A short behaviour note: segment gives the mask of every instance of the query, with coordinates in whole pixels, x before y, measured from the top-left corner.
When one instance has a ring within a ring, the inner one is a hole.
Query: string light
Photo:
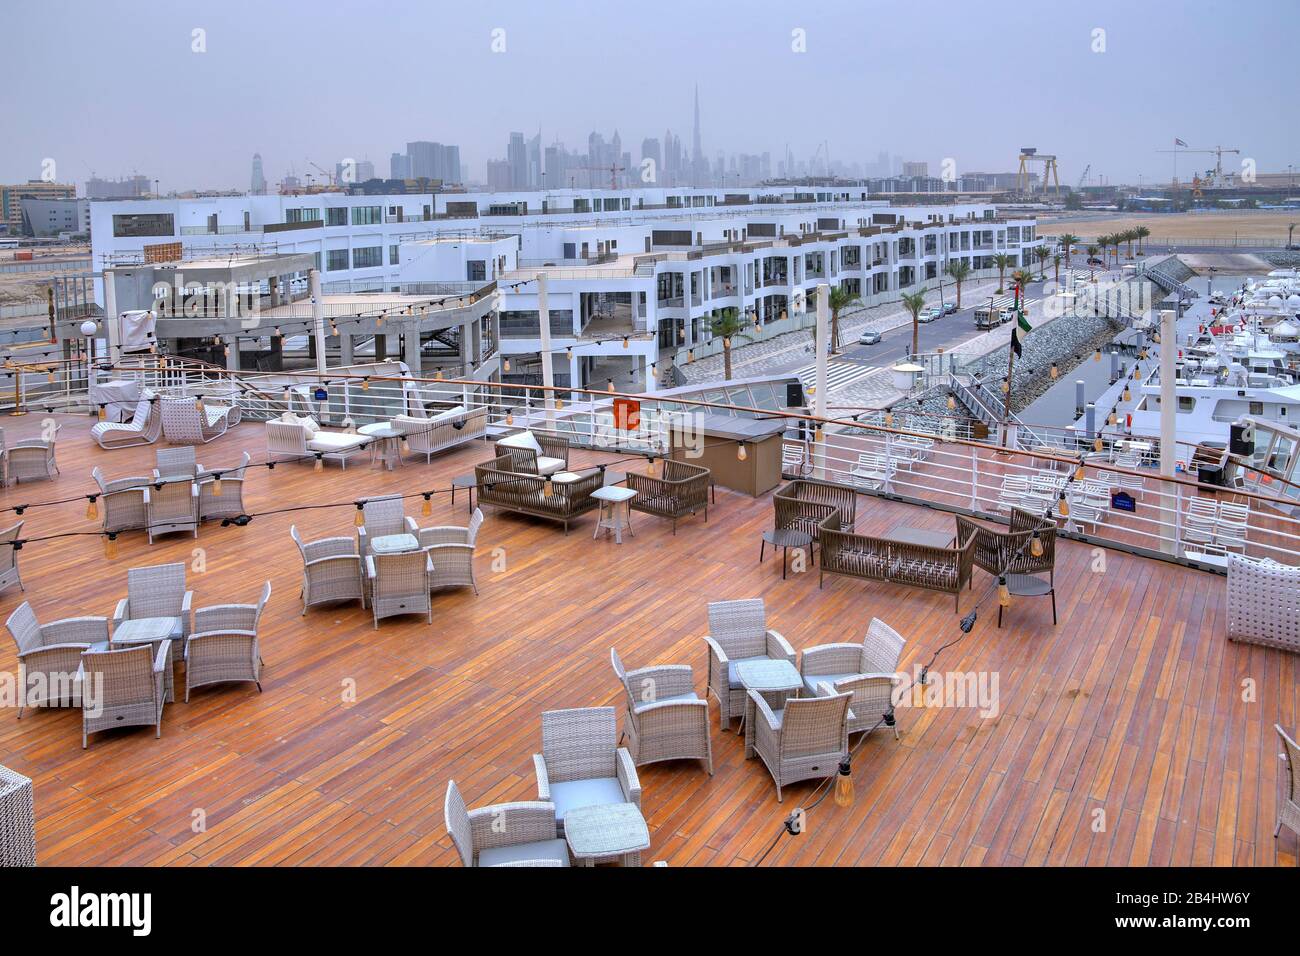
[[[1011,598],[1007,581],[1006,576],[1000,576],[998,580],[998,602],[1001,607],[1005,608],[1010,606],[1011,602]]]
[[[746,461],[748,454],[745,443],[743,442],[738,442],[737,449],[737,459],[740,461]]]
[[[86,512],[86,518],[89,520],[96,520],[98,517],[97,500],[97,496],[93,494],[88,496],[88,504]]]
[[[219,497],[222,493],[222,486],[223,488],[221,473],[216,471],[212,484],[212,488],[213,494]]]
[[[842,808],[847,808],[851,806],[854,800],[854,786],[851,774],[851,765],[848,760],[844,760],[839,763],[833,798],[836,805]]]
[[[1127,383],[1122,393],[1122,400],[1127,403],[1127,402],[1131,401],[1131,391]]]
[[[1035,529],[1032,534],[1030,545],[1030,552],[1033,557],[1041,557],[1044,553],[1044,548],[1038,530]]]
[[[1056,380],[1059,375],[1059,370],[1057,365],[1054,361],[1051,365],[1049,373],[1051,379]]]
[[[1096,362],[1100,362],[1102,357],[1102,353],[1100,348],[1097,348],[1093,355],[1093,360]]]
[[[109,559],[115,559],[118,553],[117,536],[116,532],[108,532],[105,538],[105,556]]]
[[[319,472],[323,471],[323,456],[321,453],[317,453],[315,457],[314,467],[314,471]]]
[[[359,528],[364,526],[365,521],[364,510],[364,506],[363,502],[356,502],[356,510],[354,520],[355,526]]]
[[[608,392],[612,393],[615,391],[613,378],[609,378],[607,381],[607,388]]]
[[[551,476],[549,475],[544,479],[543,488],[543,494],[544,498],[550,498],[553,494],[553,482]]]
[[[421,512],[423,516],[427,517],[432,514],[432,494],[426,491],[423,495],[423,502],[421,508]]]
[[[1070,506],[1064,491],[1061,491],[1059,496],[1058,507],[1058,514],[1062,517],[1068,518],[1070,513]]]
[[[955,397],[951,394],[949,394],[947,400],[947,408],[951,411],[956,409],[956,402]]]

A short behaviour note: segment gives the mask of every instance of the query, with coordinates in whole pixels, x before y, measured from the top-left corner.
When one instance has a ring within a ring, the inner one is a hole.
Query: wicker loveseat
[[[398,415],[391,422],[392,427],[404,433],[411,453],[425,455],[427,464],[435,454],[485,436],[489,409],[485,407],[467,411],[464,406],[456,406],[451,409],[429,417]]]
[[[630,502],[631,509],[672,520],[674,535],[677,519],[693,514],[702,509],[707,522],[708,496],[711,473],[709,468],[670,459],[663,461],[662,476],[653,476],[629,471],[626,481],[628,488],[638,493]]]
[[[496,459],[474,466],[480,505],[494,505],[503,509],[561,522],[567,534],[569,523],[598,506],[599,500],[592,497],[592,492],[603,486],[603,476],[599,470],[592,469],[577,474],[562,472],[548,479],[538,475],[511,471],[517,460],[510,455],[502,455]],[[549,480],[550,494],[546,493]]]
[[[954,594],[954,609],[959,610],[960,591],[970,582],[976,542],[976,532],[970,531],[957,547],[938,547],[896,542],[886,537],[876,537],[835,529],[835,516],[829,516],[820,529],[821,553],[819,587],[826,573],[840,574],[925,588]]]
[[[812,479],[797,479],[781,488],[774,494],[775,528],[800,530],[808,534],[816,541],[821,541],[822,529],[853,531],[855,524],[857,492],[850,486]]]
[[[958,537],[964,540],[970,533],[975,535],[974,566],[992,575],[1052,573],[1054,566],[1056,526],[1054,521],[1024,510],[1012,508],[1009,529],[989,526],[961,515],[955,517]],[[1030,542],[1036,532],[1042,547],[1042,555],[1033,555]]]

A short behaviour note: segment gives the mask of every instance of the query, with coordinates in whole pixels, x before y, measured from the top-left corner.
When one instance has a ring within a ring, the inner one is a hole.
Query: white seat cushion
[[[757,656],[755,657],[743,658],[728,661],[728,679],[730,688],[734,689],[738,689],[744,686],[737,676],[736,665],[750,661],[765,660],[769,659],[764,656]]]
[[[336,452],[356,447],[367,440],[366,436],[337,432],[319,431],[307,444],[308,450],[324,452]]]
[[[858,676],[850,672],[842,674],[804,675],[803,680],[805,687],[812,696],[821,696],[818,685],[822,683],[833,684],[838,681]]]
[[[448,410],[440,413],[432,418],[432,422],[439,422],[453,418],[462,415],[467,411],[464,405],[458,405]]]
[[[483,867],[490,867],[523,861],[538,860],[559,861],[562,866],[569,866],[568,846],[564,839],[554,839],[485,849],[478,853],[478,866]]]
[[[542,456],[536,458],[537,464],[538,474],[543,475],[551,474],[563,470],[566,464],[564,460],[560,459]]]
[[[429,419],[403,415],[398,415],[393,418],[391,423],[394,428],[405,433],[419,433],[420,431],[429,429],[432,423]]]
[[[497,441],[498,445],[509,447],[531,449],[539,458],[539,465],[543,454],[541,446],[534,435],[529,431],[524,431]]]
[[[608,777],[556,783],[550,783],[551,801],[554,805],[557,819],[562,819],[569,810],[581,807],[627,802],[617,777]]]

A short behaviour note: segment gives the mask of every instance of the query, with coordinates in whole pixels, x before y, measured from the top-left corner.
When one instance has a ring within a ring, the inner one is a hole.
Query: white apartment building
[[[646,386],[650,372],[710,348],[710,319],[731,308],[772,332],[796,322],[808,295],[818,284],[843,285],[870,306],[924,286],[935,289],[948,263],[961,258],[978,274],[993,269],[993,255],[1008,253],[1018,265],[1029,265],[1038,242],[1033,219],[1000,220],[989,203],[896,206],[847,187],[706,189],[680,188],[378,195],[314,194],[91,203],[92,251],[96,268],[139,262],[146,247],[180,242],[186,258],[243,252],[312,255],[327,293],[460,294],[497,282],[502,379],[541,382],[538,276],[547,276],[552,363],[556,385],[603,387],[612,377],[621,390]]]

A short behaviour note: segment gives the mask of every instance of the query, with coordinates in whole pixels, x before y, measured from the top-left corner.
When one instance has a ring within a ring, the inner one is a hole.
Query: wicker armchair
[[[417,535],[420,546],[429,556],[433,564],[431,588],[470,586],[478,593],[474,572],[473,560],[477,535],[483,520],[482,510],[475,508],[468,527],[448,526],[438,526],[420,529]]]
[[[109,450],[143,444],[151,444],[157,441],[162,432],[161,414],[155,409],[153,393],[146,391],[136,404],[133,416],[130,422],[125,423],[101,421],[92,426],[91,435],[101,448]]]
[[[808,534],[816,541],[820,541],[822,529],[852,531],[855,526],[857,493],[851,486],[812,479],[798,479],[784,486],[774,494],[775,528],[800,530]]]
[[[851,698],[847,733],[851,734],[873,729],[883,716],[885,725],[893,728],[897,740],[899,735],[894,717],[893,689],[898,681],[897,668],[906,642],[895,630],[873,617],[862,643],[835,643],[804,648],[800,663],[800,674],[810,696],[824,696],[835,693],[849,693]]]
[[[711,474],[710,469],[676,460],[668,459],[663,462],[662,475],[657,477],[629,471],[626,479],[627,487],[637,492],[637,496],[630,501],[630,508],[636,511],[672,519],[674,535],[678,518],[694,514],[701,508],[707,523],[708,497]]]
[[[848,760],[847,726],[850,696],[846,693],[819,697],[789,699],[782,710],[774,713],[758,691],[749,691],[755,708],[754,751],[770,771],[776,786],[778,802],[782,802],[782,788],[797,781],[830,777],[836,773],[841,762]]]
[[[56,447],[57,435],[61,427],[56,425],[48,440],[36,439],[25,439],[8,446],[5,451],[7,480],[14,483],[33,480],[52,480],[59,472],[56,461]]]
[[[149,525],[145,502],[145,489],[152,483],[148,476],[136,476],[107,480],[96,466],[92,471],[92,476],[98,487],[98,507],[102,512],[104,532],[119,532],[129,530],[144,529]]]
[[[348,537],[331,537],[304,543],[295,526],[290,527],[291,536],[298,548],[303,561],[303,574],[301,594],[304,616],[309,607],[314,605],[356,599],[366,606],[362,560],[355,541]]]
[[[201,406],[196,398],[159,399],[163,434],[167,441],[176,444],[204,444],[224,434],[231,425],[238,423],[241,414],[238,407],[205,403]]]
[[[690,665],[658,665],[626,672],[615,649],[611,648],[611,661],[615,672],[625,691],[626,702],[623,729],[633,761],[638,766],[663,760],[702,759],[708,774],[713,775],[707,701],[698,697],[693,690],[693,675]]]
[[[72,682],[80,664],[81,654],[93,644],[109,640],[108,621],[103,617],[84,617],[63,619],[40,625],[29,603],[24,601],[9,616],[6,626],[16,645],[18,663],[26,677],[26,685],[19,688],[18,719],[22,717],[26,702],[31,699],[34,705],[53,706],[78,706]],[[44,698],[35,701],[33,694],[43,687],[46,693]],[[40,675],[40,679],[33,683],[32,675]]]
[[[719,701],[720,726],[724,730],[729,729],[731,719],[744,716],[746,691],[736,672],[736,664],[755,659],[783,659],[795,664],[795,652],[782,635],[766,627],[765,608],[762,599],[744,599],[724,602],[713,602],[708,605],[709,634],[704,637],[708,651],[708,677],[706,693],[712,692]]]
[[[146,510],[148,539],[150,544],[160,535],[187,531],[197,538],[199,519],[199,488],[196,482],[184,479],[160,480],[144,489],[144,501]]]
[[[20,533],[24,523],[21,520],[8,528],[0,531],[0,593],[15,584],[19,586],[21,590],[25,590],[21,580],[18,558],[19,547],[14,544]]]
[[[603,486],[603,477],[598,469],[591,469],[581,473],[571,480],[551,480],[548,494],[547,479],[538,475],[513,471],[515,460],[509,455],[503,455],[491,461],[474,466],[480,504],[494,505],[503,509],[561,522],[567,534],[570,522],[599,506],[599,500],[591,497],[592,492]]]
[[[444,808],[446,827],[466,867],[519,866],[569,866],[567,842],[556,836],[555,806],[547,802],[512,802],[468,810],[456,783],[453,779],[448,785]]]
[[[961,515],[955,516],[958,539],[965,540],[973,533],[975,537],[973,565],[996,577],[1005,573],[1032,574],[1054,571],[1056,525],[1054,521],[1018,508],[1011,508],[1008,530],[992,527]],[[1042,556],[1032,555],[1031,542],[1036,532],[1043,550]]]
[[[193,592],[186,589],[185,568],[183,562],[128,569],[128,597],[120,600],[115,609],[111,624],[114,631],[123,621],[147,618],[172,618],[173,624],[170,639],[182,641],[192,632],[192,602]]]
[[[32,788],[32,780],[0,765],[0,867],[36,867],[36,835]]]
[[[244,513],[243,490],[246,470],[251,456],[244,451],[238,466],[228,469],[213,469],[200,472],[198,484],[199,490],[199,521],[217,518],[236,517]]]
[[[200,608],[194,612],[195,630],[185,641],[183,651],[186,667],[186,703],[189,699],[191,689],[209,684],[229,682],[254,682],[261,693],[260,674],[261,663],[259,640],[260,618],[272,592],[271,583],[267,580],[256,605],[227,604]]]
[[[635,765],[628,750],[618,746],[616,713],[613,707],[596,707],[543,712],[542,718],[542,753],[533,755],[539,800],[554,803],[557,835],[563,835],[565,814],[570,810],[582,807],[615,803],[631,803],[639,809],[641,805],[641,789]]]
[[[1278,756],[1286,762],[1286,774],[1283,779],[1285,791],[1279,801],[1279,812],[1274,834],[1275,839],[1284,825],[1300,837],[1300,745],[1284,731],[1281,725],[1275,724],[1275,728],[1283,747],[1283,752]]]
[[[154,479],[197,478],[203,467],[197,463],[195,448],[190,445],[174,448],[161,448],[156,451],[156,465],[152,473]]]
[[[513,463],[508,470],[531,475],[548,475],[568,470],[569,440],[561,437],[535,433],[526,430],[496,441],[496,456],[509,456]]]
[[[370,542],[379,537],[402,534],[417,535],[419,530],[416,520],[404,514],[404,501],[400,494],[364,499],[362,510],[363,514],[363,525],[357,529],[358,550],[363,558],[371,554]]]
[[[432,562],[425,550],[418,551],[369,555],[364,558],[369,588],[375,629],[378,629],[380,619],[391,616],[420,613],[427,615],[428,623],[432,623],[430,590],[432,585]]]
[[[155,726],[155,737],[161,737],[161,720],[165,699],[165,674],[170,658],[170,640],[162,640],[156,651],[149,644],[122,650],[88,651],[81,656],[81,674],[90,685],[82,695],[83,725],[83,749],[87,748],[89,734],[107,729],[128,726]]]

